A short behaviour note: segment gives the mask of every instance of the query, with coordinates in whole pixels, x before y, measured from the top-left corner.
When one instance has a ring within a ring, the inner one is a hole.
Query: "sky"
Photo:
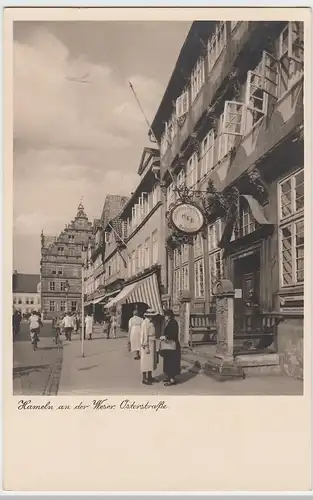
[[[180,50],[190,27],[190,22],[94,22],[14,22],[14,164],[13,171],[14,205],[14,269],[24,273],[40,273],[40,234],[42,229],[46,235],[57,235],[75,215],[81,198],[90,221],[100,216],[106,194],[129,195],[139,181],[137,171],[143,147],[150,145],[147,126],[128,84],[131,81],[148,118],[152,121],[162,98]],[[73,80],[85,79],[90,83],[83,84]]]

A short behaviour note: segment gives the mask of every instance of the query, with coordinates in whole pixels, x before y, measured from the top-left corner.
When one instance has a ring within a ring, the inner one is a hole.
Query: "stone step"
[[[281,374],[281,369],[279,359],[279,355],[271,353],[265,353],[263,354],[239,355],[235,359],[238,365],[242,367],[246,376],[252,376],[276,374]]]

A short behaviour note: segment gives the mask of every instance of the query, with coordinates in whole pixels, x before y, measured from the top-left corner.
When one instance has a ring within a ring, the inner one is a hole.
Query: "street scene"
[[[303,395],[304,366],[304,223],[305,188],[303,112],[304,48],[302,21],[218,21],[183,22],[19,22],[14,25],[14,266],[12,276],[13,395],[97,395],[118,394],[211,395]]]

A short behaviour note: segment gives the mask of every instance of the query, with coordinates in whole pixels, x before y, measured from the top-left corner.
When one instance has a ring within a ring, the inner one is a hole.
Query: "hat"
[[[155,316],[159,314],[154,310],[150,308],[146,310],[144,314],[146,316]]]

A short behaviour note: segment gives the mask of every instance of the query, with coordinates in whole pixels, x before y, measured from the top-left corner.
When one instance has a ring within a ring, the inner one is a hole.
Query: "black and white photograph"
[[[13,31],[13,210],[14,214],[12,288],[13,395],[24,396],[75,396],[119,395],[206,396],[303,395],[304,374],[304,276],[304,207],[305,203],[304,134],[304,23],[300,21],[217,20],[125,21],[52,20],[14,21]]]

